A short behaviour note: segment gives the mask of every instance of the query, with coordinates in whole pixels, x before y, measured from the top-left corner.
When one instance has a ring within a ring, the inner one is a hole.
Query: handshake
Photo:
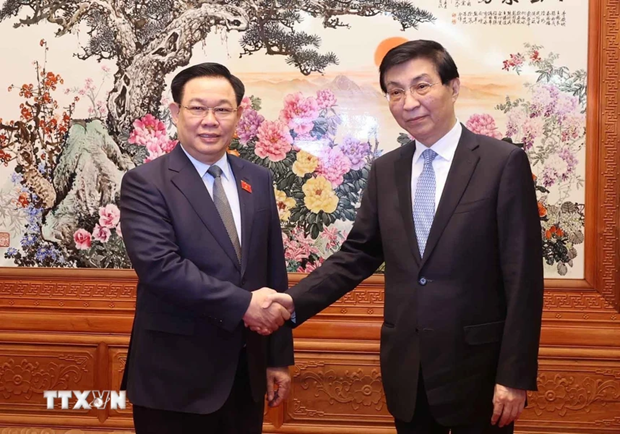
[[[274,332],[288,320],[294,311],[294,305],[292,297],[285,293],[281,293],[266,287],[253,291],[251,301],[249,306],[243,317],[245,326],[262,335],[269,335]]]

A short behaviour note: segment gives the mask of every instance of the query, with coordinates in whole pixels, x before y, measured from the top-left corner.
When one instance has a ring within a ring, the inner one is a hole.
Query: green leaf
[[[315,239],[318,238],[319,234],[319,227],[316,225],[312,225],[310,229],[311,238]]]

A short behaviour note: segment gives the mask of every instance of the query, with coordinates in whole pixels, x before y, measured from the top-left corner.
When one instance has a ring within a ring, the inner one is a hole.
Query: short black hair
[[[231,74],[229,70],[225,66],[218,63],[208,62],[198,64],[185,69],[178,73],[173,79],[171,85],[171,90],[173,99],[177,104],[181,104],[185,84],[192,79],[202,77],[222,77],[229,81],[234,90],[236,98],[237,105],[240,105],[245,92],[245,87],[241,80],[235,76]]]
[[[390,68],[407,62],[414,59],[423,58],[429,60],[434,64],[443,85],[447,84],[452,80],[459,77],[458,69],[453,59],[444,47],[437,42],[429,40],[413,40],[404,43],[393,48],[386,54],[381,63],[379,68],[380,74],[379,78],[381,90],[387,94],[387,88],[385,82],[385,75]]]

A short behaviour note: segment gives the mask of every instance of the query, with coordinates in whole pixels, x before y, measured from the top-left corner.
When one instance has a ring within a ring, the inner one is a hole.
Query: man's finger
[[[274,398],[275,387],[274,382],[275,378],[271,377],[267,377],[267,397],[269,402],[271,402]]]
[[[290,380],[290,376],[286,381],[283,381],[279,383],[278,393],[280,397],[280,402],[281,402],[288,396],[290,389],[291,384]]]
[[[508,402],[503,405],[501,418],[500,418],[498,426],[501,428],[509,424],[512,420],[512,414],[515,409],[514,407],[517,407],[512,403]]]
[[[283,306],[280,305],[280,313],[284,320],[286,321],[290,319],[291,315],[291,314],[288,309]]]
[[[265,309],[269,308],[272,304],[274,300],[273,295],[269,295],[265,297],[261,305],[262,308]]]
[[[492,414],[491,424],[494,425],[498,422],[499,419],[502,414],[503,404],[500,402],[495,402],[494,405],[493,416]]]

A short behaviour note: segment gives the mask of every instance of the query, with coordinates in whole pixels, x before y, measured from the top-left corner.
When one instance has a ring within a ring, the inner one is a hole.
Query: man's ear
[[[174,124],[177,125],[180,109],[179,105],[175,102],[173,102],[169,104],[169,110]]]
[[[452,97],[455,102],[458,97],[460,92],[460,78],[457,77],[452,80],[450,84],[450,87],[452,91]]]

